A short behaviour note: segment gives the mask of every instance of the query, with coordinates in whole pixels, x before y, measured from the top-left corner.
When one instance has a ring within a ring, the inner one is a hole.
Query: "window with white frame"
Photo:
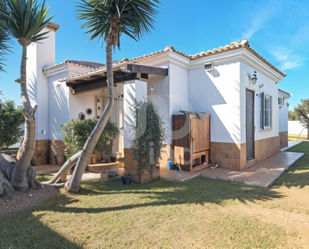
[[[263,130],[271,129],[272,127],[272,96],[262,93],[260,96],[261,101],[260,108],[260,129]]]

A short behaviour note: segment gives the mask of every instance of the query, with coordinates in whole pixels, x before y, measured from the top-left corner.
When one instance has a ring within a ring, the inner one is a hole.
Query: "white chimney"
[[[48,81],[47,77],[43,73],[43,69],[47,67],[55,65],[55,38],[56,32],[60,26],[51,22],[42,32],[50,31],[46,36],[48,37],[39,43],[35,43],[31,44],[28,48],[27,55],[28,58],[27,63],[27,80],[28,90],[29,96],[33,106],[36,104],[38,105],[38,110],[36,114],[36,140],[48,140],[49,120],[48,97]]]

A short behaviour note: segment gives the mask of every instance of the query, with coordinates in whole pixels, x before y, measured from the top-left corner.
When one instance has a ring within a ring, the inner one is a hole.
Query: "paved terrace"
[[[231,181],[242,182],[248,185],[254,185],[263,187],[267,187],[271,186],[276,179],[282,175],[285,171],[302,157],[305,153],[285,152],[279,152],[279,153],[267,159],[248,168],[241,171],[236,171],[227,169],[219,168],[213,170],[208,168],[200,171],[201,176],[214,179],[229,180]]]
[[[242,171],[237,171],[221,168],[212,169],[208,168],[195,172],[185,172],[177,173],[176,170],[160,169],[160,178],[171,181],[179,181],[183,182],[194,178],[200,176],[213,179],[227,180],[239,182],[242,182],[248,185],[254,185],[264,187],[268,187],[272,185],[275,180],[304,155],[304,153],[288,152],[283,152],[286,150],[299,144],[301,142],[289,142],[289,146],[283,149],[277,154]],[[34,166],[35,169],[38,174],[55,174],[62,166],[43,165],[45,166]],[[82,181],[101,179],[100,174],[96,173],[86,172],[83,176]],[[120,175],[124,175],[124,169],[119,167],[118,173]]]
[[[177,175],[176,171],[167,170],[165,169],[161,170],[161,178],[169,180],[180,181],[184,181],[189,180],[199,175],[203,177],[214,179],[227,180],[239,182],[242,182],[248,185],[254,185],[263,187],[267,187],[271,186],[276,179],[282,175],[285,171],[302,157],[305,153],[287,152],[283,152],[286,150],[295,146],[302,142],[289,142],[288,147],[284,148],[277,154],[244,170],[240,171],[231,170],[218,167],[219,168],[213,169],[208,168],[195,172],[183,172]]]

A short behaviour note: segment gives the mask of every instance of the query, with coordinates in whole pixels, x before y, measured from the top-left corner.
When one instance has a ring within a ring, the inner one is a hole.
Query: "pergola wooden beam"
[[[127,64],[125,69],[123,70],[127,70],[131,73],[134,73],[149,74],[153,75],[168,76],[168,69],[166,68],[157,67],[147,66],[136,64]]]
[[[91,81],[86,81],[82,83],[78,84],[70,83],[66,83],[66,85],[72,89],[72,94],[75,95],[77,94],[100,89],[107,87],[107,78],[105,77],[103,78]],[[120,83],[124,83],[128,81],[137,80],[138,80],[137,75],[135,74],[129,74],[125,75],[117,75],[114,80],[114,84],[116,85]]]
[[[127,64],[123,67],[119,67],[113,72],[114,76],[114,84],[124,83],[128,81],[138,80],[137,73],[141,79],[149,79],[149,74],[154,75],[164,76],[168,76],[168,69],[166,68],[146,66],[142,65],[134,64]],[[98,74],[90,76],[85,75],[85,77],[76,79],[74,81],[74,77],[66,82],[66,85],[71,88],[73,94],[76,94],[96,90],[101,89],[107,87],[107,80],[106,71]]]

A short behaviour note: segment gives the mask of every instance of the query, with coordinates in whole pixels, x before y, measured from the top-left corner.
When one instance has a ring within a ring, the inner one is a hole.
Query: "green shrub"
[[[6,100],[4,101],[0,99],[0,148],[7,148],[12,145],[18,142],[23,135],[23,131],[20,127],[25,121],[24,117],[21,111],[21,108],[16,106],[13,100]]]
[[[91,133],[94,129],[99,119],[95,118],[93,119],[87,119],[83,121],[73,120],[61,126],[61,130],[63,137],[63,141],[67,148],[65,152],[67,159],[82,149]],[[94,155],[98,152],[102,152],[108,155],[112,153],[113,142],[112,140],[117,138],[119,134],[119,129],[117,125],[109,120],[108,121],[96,146],[93,153]]]
[[[134,107],[135,111],[135,119],[136,121],[133,127],[135,138],[132,144],[132,151],[134,156],[134,160],[138,162],[138,167],[137,172],[140,174],[147,171],[152,175],[156,168],[159,162],[161,154],[161,150],[164,146],[166,136],[165,134],[164,123],[161,118],[156,108],[151,100],[144,100],[140,102],[136,102]]]

